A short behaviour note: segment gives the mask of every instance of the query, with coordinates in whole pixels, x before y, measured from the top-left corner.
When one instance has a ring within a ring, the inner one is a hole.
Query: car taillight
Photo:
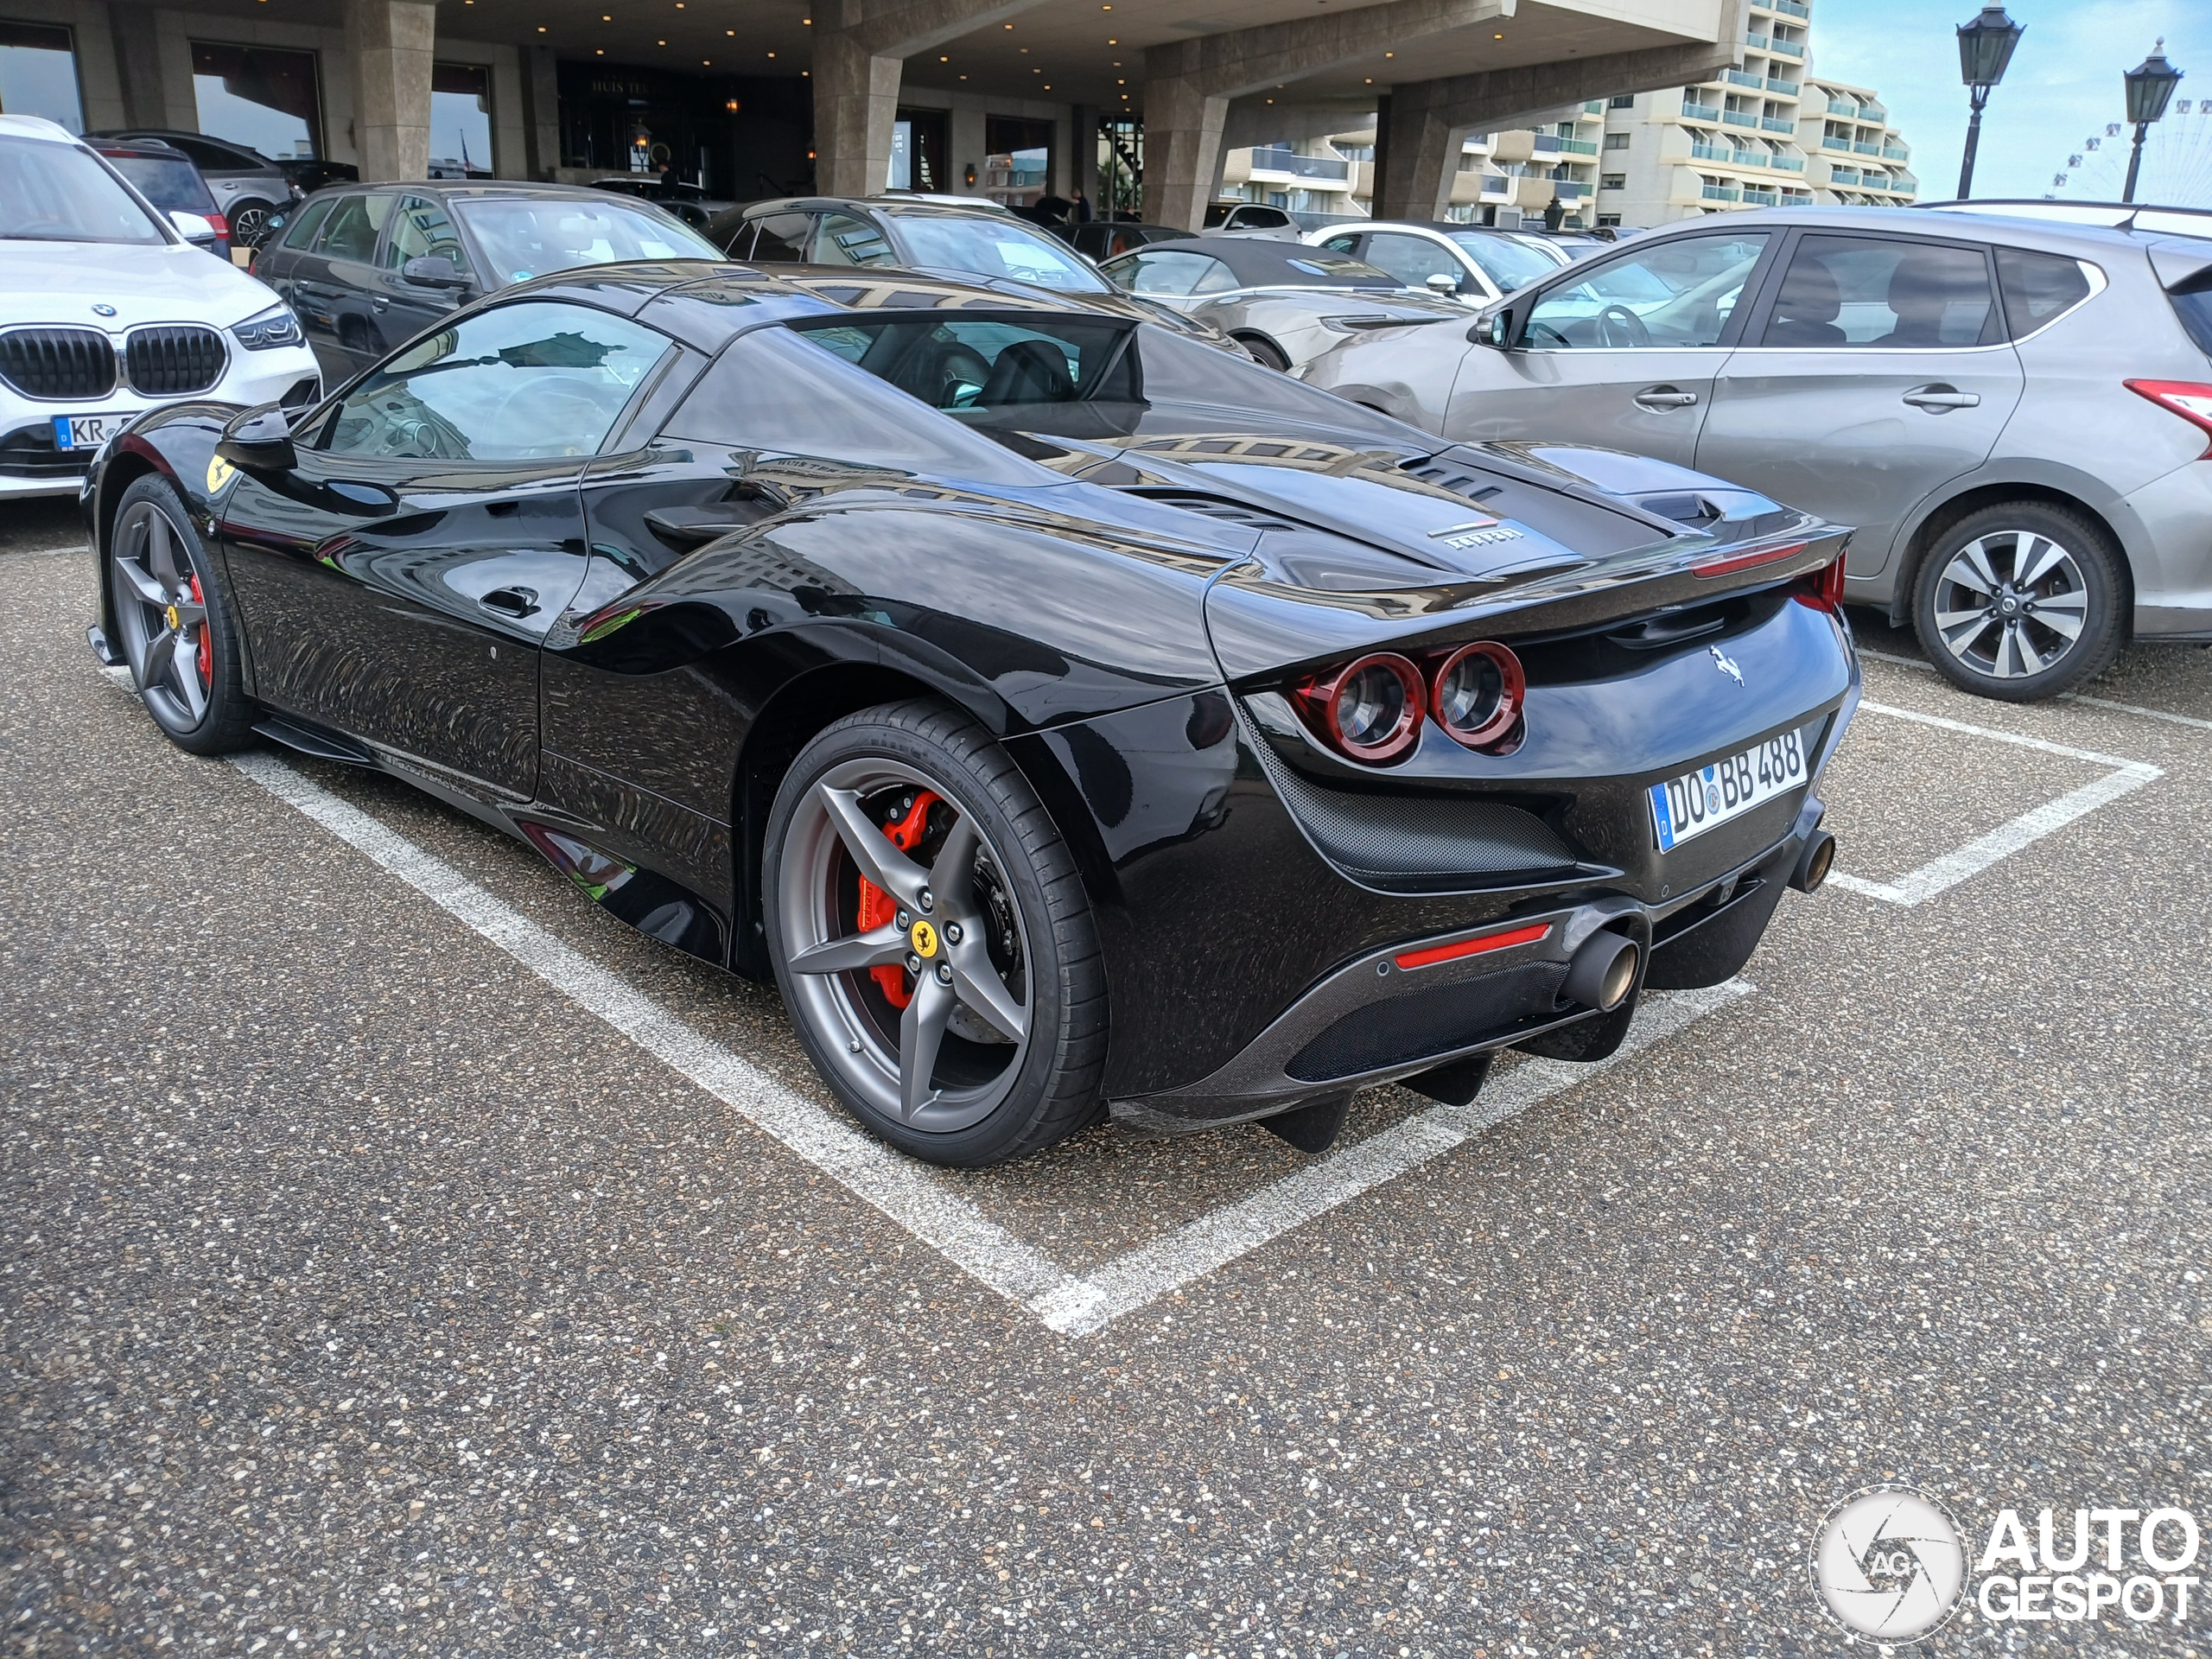
[[[1503,644],[1484,641],[1465,645],[1443,660],[1434,675],[1429,710],[1440,728],[1453,739],[1471,749],[1490,747],[1507,737],[1519,720],[1525,691],[1525,675],[1517,656]]]
[[[1691,575],[1701,578],[1712,578],[1791,558],[1805,551],[1807,543],[1799,543],[1758,549],[1740,553],[1726,553],[1691,564]]]
[[[231,234],[226,216],[219,213],[209,213],[205,215],[217,238],[227,240]]]
[[[1844,598],[1845,558],[1840,555],[1828,564],[1802,578],[1802,587],[1796,596],[1810,607],[1831,613],[1839,611]]]
[[[1432,718],[1452,739],[1468,747],[1499,752],[1513,744],[1521,728],[1526,683],[1522,664],[1510,647],[1484,640],[1453,649],[1421,652],[1420,660],[1395,652],[1369,653],[1338,668],[1311,675],[1293,687],[1293,700],[1312,728],[1336,752],[1362,764],[1383,764],[1408,752],[1417,741],[1424,717]]]
[[[2212,435],[2212,385],[2149,379],[2128,379],[2122,382],[2126,388]],[[2212,444],[2199,459],[2212,459]]]
[[[1336,671],[1310,677],[1294,687],[1296,699],[1331,746],[1351,760],[1371,765],[1389,760],[1405,753],[1417,739],[1427,692],[1419,670],[1410,659],[1394,652],[1366,654]]]

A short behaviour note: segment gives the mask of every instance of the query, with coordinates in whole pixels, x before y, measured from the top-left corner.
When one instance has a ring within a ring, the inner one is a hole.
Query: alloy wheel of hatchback
[[[2003,700],[2026,701],[2051,696],[2107,668],[2122,642],[2115,563],[2095,530],[2073,514],[2042,504],[2024,503],[1984,510],[1961,522],[1931,552],[1916,586],[1915,621],[1933,664],[1963,688]]]
[[[232,241],[238,245],[251,248],[258,248],[268,236],[272,210],[266,205],[255,200],[239,206],[229,219]]]

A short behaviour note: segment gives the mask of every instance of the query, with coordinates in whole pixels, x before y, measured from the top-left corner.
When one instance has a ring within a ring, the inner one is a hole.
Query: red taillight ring
[[[1441,729],[1463,746],[1479,748],[1493,743],[1506,736],[1520,716],[1526,690],[1525,673],[1517,655],[1502,643],[1478,640],[1452,653],[1437,668],[1429,690],[1430,714]],[[1464,731],[1453,726],[1446,717],[1443,708],[1443,690],[1446,680],[1454,667],[1469,656],[1484,657],[1497,668],[1503,684],[1497,709],[1489,721]]]
[[[1328,677],[1309,680],[1297,690],[1313,714],[1332,747],[1353,760],[1371,764],[1390,760],[1407,752],[1417,739],[1427,692],[1417,666],[1407,658],[1393,652],[1375,652],[1356,658]],[[1340,721],[1340,702],[1346,689],[1365,669],[1382,668],[1396,676],[1404,695],[1399,715],[1389,732],[1375,742],[1361,744],[1346,736]]]

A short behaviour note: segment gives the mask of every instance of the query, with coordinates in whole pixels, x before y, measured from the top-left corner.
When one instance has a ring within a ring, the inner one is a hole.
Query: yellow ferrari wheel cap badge
[[[910,931],[910,940],[916,954],[925,958],[932,957],[937,953],[938,941],[937,933],[931,924],[925,920],[918,920],[913,924]]]
[[[172,604],[166,608],[166,620],[172,630],[181,628],[181,618],[176,607]]]

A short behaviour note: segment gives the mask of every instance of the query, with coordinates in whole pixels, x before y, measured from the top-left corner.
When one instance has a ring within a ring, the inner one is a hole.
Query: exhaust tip
[[[1819,890],[1830,873],[1837,853],[1835,838],[1824,830],[1815,830],[1802,851],[1789,884],[1792,888],[1808,894]]]
[[[1634,941],[1612,931],[1596,933],[1573,957],[1562,990],[1573,1001],[1606,1012],[1617,1009],[1634,986],[1640,964],[1641,950]]]

